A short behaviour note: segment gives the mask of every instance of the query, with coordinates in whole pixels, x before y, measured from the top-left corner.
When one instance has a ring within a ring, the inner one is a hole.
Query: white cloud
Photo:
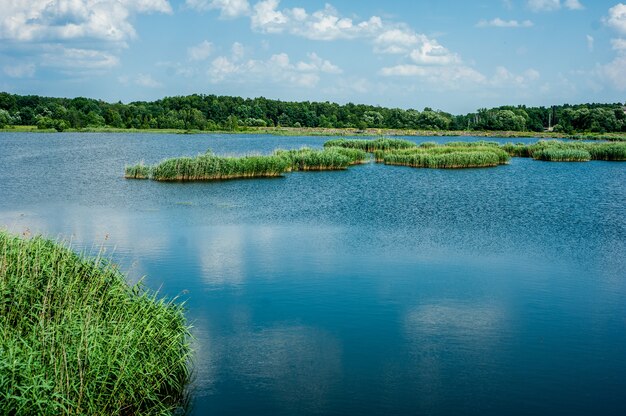
[[[206,40],[197,45],[188,48],[187,53],[190,60],[195,61],[199,61],[206,60],[212,53],[214,48],[212,43]]]
[[[594,49],[594,45],[595,41],[594,37],[590,35],[586,35],[587,45],[589,51],[593,51]]]
[[[564,7],[570,10],[582,10],[585,8],[584,7],[580,2],[579,0],[565,0],[564,3]]]
[[[126,75],[118,77],[118,80],[121,84],[126,85],[134,84],[142,87],[149,88],[159,88],[163,86],[163,84],[154,79],[151,74],[140,73],[132,78]]]
[[[504,67],[497,67],[493,76],[490,78],[473,69],[465,65],[446,66],[440,67],[409,64],[405,64],[383,68],[379,73],[386,77],[411,77],[420,79],[429,83],[437,88],[449,90],[471,89],[477,87],[488,87],[502,89],[506,88],[527,89],[540,79],[540,73],[534,69],[529,69],[519,74],[514,74]]]
[[[213,60],[207,73],[213,83],[226,81],[239,82],[271,82],[310,88],[316,86],[320,80],[320,74],[324,73],[331,74],[338,74],[343,71],[329,61],[321,58],[315,53],[308,54],[308,60],[292,63],[286,52],[273,55],[266,61],[252,59],[239,63],[232,58],[221,56]]]
[[[626,4],[620,3],[609,9],[609,16],[604,19],[605,24],[622,34],[626,34]]]
[[[614,38],[616,39],[611,39],[611,41],[612,49],[618,51],[626,51],[626,39],[620,38]]]
[[[249,14],[250,10],[250,3],[246,0],[186,0],[186,5],[191,8],[202,11],[207,10],[220,10],[220,18],[234,18]]]
[[[461,63],[460,57],[456,54],[452,53],[444,47],[439,44],[436,40],[423,39],[423,40],[418,48],[412,50],[409,56],[414,63],[421,65],[452,65]]]
[[[378,53],[385,53],[396,54],[409,53],[412,48],[416,46],[425,39],[425,36],[416,34],[413,30],[406,28],[394,28],[381,32],[374,40],[374,50]]]
[[[324,9],[309,13],[304,8],[298,8],[278,10],[280,0],[264,0],[259,2],[254,6],[251,18],[251,25],[254,30],[264,33],[281,33],[285,32],[310,39],[319,40],[352,39],[360,37],[370,37],[376,35],[383,27],[382,20],[376,15],[367,20],[356,23],[351,18],[341,17],[335,8],[327,4]]]
[[[600,70],[601,75],[615,88],[620,91],[626,91],[626,76],[623,75],[626,74],[626,55],[621,55],[616,58],[611,62],[601,67]]]
[[[398,76],[401,77],[413,77],[421,79],[438,88],[445,89],[458,89],[465,86],[469,83],[473,85],[485,83],[486,79],[481,73],[467,66],[454,66],[446,67],[424,66],[409,64],[404,64],[395,66],[383,68],[379,73],[386,77]]]
[[[134,81],[137,85],[148,88],[157,88],[162,87],[162,84],[153,78],[150,74],[145,74],[141,73],[139,74],[138,74]]]
[[[488,81],[492,86],[499,87],[509,87],[513,86],[518,87],[527,88],[531,83],[540,79],[540,73],[534,69],[529,69],[519,74],[514,74],[504,67],[500,66],[496,68],[494,76]]]
[[[29,78],[34,76],[36,67],[33,63],[19,63],[21,64],[9,65],[5,65],[3,68],[4,73],[8,76],[12,78]]]
[[[236,61],[243,59],[245,53],[245,49],[243,45],[238,42],[236,42],[232,44],[231,50],[233,59]]]
[[[3,5],[3,12],[0,18],[0,39],[22,41],[33,41],[42,40],[46,41],[91,38],[109,41],[123,41],[135,36],[135,31],[129,20],[130,16],[134,13],[161,12],[170,13],[171,8],[167,0],[142,0],[138,1],[124,0],[59,0],[54,2],[47,0],[33,0],[28,2],[18,1],[11,1]]]
[[[495,18],[489,21],[483,19],[478,22],[476,26],[481,28],[486,27],[512,28],[525,28],[532,27],[533,25],[532,21],[528,20],[520,21],[515,20],[511,20],[507,21],[500,18]]]
[[[561,5],[560,4],[560,0],[528,0],[527,4],[529,8],[533,11],[537,12],[544,11],[551,11],[560,9]]]
[[[119,61],[118,57],[106,52],[92,49],[68,48],[58,45],[46,47],[46,52],[43,54],[41,66],[56,68],[61,69],[67,72],[71,72],[87,70],[107,70],[118,65]]]
[[[527,3],[528,8],[535,12],[552,11],[558,10],[563,7],[569,10],[583,10],[584,7],[579,0],[564,0],[562,4],[560,0],[528,0]]]

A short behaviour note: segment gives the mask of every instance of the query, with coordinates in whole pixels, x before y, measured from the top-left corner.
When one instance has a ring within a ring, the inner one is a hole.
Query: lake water
[[[217,154],[269,153],[276,148],[320,147],[327,138],[219,135],[86,134],[0,134],[0,226],[17,233],[41,233],[70,240],[77,250],[93,251],[102,245],[135,281],[146,274],[146,284],[166,295],[185,298],[196,341],[191,415],[229,415],[360,414],[487,415],[626,415],[626,164],[613,162],[553,163],[514,158],[509,165],[488,169],[458,170],[425,170],[369,164],[338,172],[292,173],[283,178],[196,183],[164,183],[123,180],[124,165],[142,160],[151,164],[167,157],[198,154],[210,148]]]

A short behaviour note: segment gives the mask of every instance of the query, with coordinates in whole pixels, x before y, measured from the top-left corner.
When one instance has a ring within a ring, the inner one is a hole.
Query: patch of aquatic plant
[[[549,141],[541,141],[528,145],[507,143],[500,148],[515,157],[531,157],[537,159],[542,159],[551,155],[557,158],[556,150],[560,150],[560,157],[567,158],[565,151],[579,151],[578,156],[571,156],[576,160],[583,157],[583,152],[589,153],[590,160],[622,161],[626,161],[626,143],[622,142],[600,143]],[[541,155],[535,156],[540,153]]]
[[[375,160],[380,163],[387,163],[391,160],[403,160],[401,156],[420,155],[424,156],[426,155],[433,156],[451,154],[484,152],[488,152],[496,155],[499,164],[505,164],[509,162],[510,158],[509,154],[495,145],[491,144],[484,144],[488,142],[476,142],[472,145],[465,142],[454,142],[441,145],[430,145],[426,147],[420,147],[387,151],[378,151],[374,152]],[[425,158],[415,160],[430,160]],[[458,143],[463,143],[459,146],[457,146]],[[394,155],[399,157],[396,159]]]
[[[291,168],[288,159],[276,156],[219,157],[208,153],[194,157],[184,157],[168,159],[163,161],[152,168],[152,179],[159,181],[189,181],[263,177],[273,177],[280,176]]]
[[[125,166],[125,178],[130,179],[149,179],[151,176],[151,172],[152,168],[143,164],[144,163],[140,163],[132,166]]]
[[[0,415],[54,415],[61,414],[104,415],[141,415],[170,414],[185,401],[185,388],[189,378],[189,328],[186,323],[182,305],[160,298],[139,286],[129,286],[124,275],[103,258],[88,259],[55,242],[39,237],[25,240],[0,230]]]
[[[446,169],[467,168],[490,167],[499,166],[500,160],[496,153],[489,151],[473,151],[444,153],[440,154],[436,154],[425,152],[387,152],[383,158],[384,163],[390,165],[399,165],[420,168],[431,168]]]
[[[325,148],[332,147],[339,147],[359,149],[363,150],[369,153],[373,153],[377,150],[389,150],[410,148],[417,147],[416,143],[408,140],[400,139],[382,138],[378,138],[373,140],[353,139],[338,139],[327,141],[324,145]]]
[[[367,152],[361,149],[352,148],[336,147],[329,147],[325,150],[330,150],[335,151],[349,158],[351,164],[353,165],[366,163],[369,157]]]
[[[457,148],[462,147],[468,147],[472,148],[479,147],[499,147],[499,142],[479,140],[481,141],[462,141],[448,142],[444,144],[444,146],[457,147]]]
[[[302,171],[317,170],[337,170],[346,169],[351,163],[351,159],[345,155],[336,150],[330,149],[319,150],[308,148],[304,148],[296,150],[277,150],[274,154],[288,162],[292,170]]]
[[[578,162],[591,160],[591,155],[588,151],[580,149],[546,148],[533,152],[533,159],[547,161],[570,162]]]

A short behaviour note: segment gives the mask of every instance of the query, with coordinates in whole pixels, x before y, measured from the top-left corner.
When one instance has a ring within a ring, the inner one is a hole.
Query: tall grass
[[[152,168],[152,179],[159,181],[183,181],[216,180],[242,178],[265,177],[273,177],[280,176],[290,168],[289,162],[284,158],[277,156],[219,157],[211,154],[206,154],[195,157],[184,157],[168,159],[158,164]]]
[[[380,163],[391,164],[397,164],[415,167],[442,168],[455,168],[486,167],[495,166],[508,163],[510,157],[508,153],[498,147],[498,143],[484,142],[454,142],[441,145],[433,144],[413,148],[401,149],[386,151],[379,150],[374,152],[375,160]],[[462,156],[467,153],[468,155]]]
[[[529,145],[508,143],[500,147],[513,157],[530,157],[535,159],[559,161],[577,161],[594,160],[617,161],[626,161],[626,142],[599,143],[548,141],[541,141]]]
[[[189,333],[181,305],[162,299],[138,286],[129,287],[125,278],[115,267],[101,258],[87,259],[58,244],[40,237],[25,240],[0,230],[0,415],[50,415],[65,414],[98,415],[168,415],[184,401],[184,390],[189,378]]]
[[[125,178],[130,179],[150,179],[152,172],[152,168],[143,164],[143,162],[136,165],[128,166],[125,167]]]
[[[378,150],[383,150],[404,149],[418,146],[413,142],[409,140],[385,138],[381,137],[373,140],[351,139],[338,139],[327,141],[324,145],[324,147],[338,147],[360,149],[370,153],[372,153]]]
[[[580,149],[570,149],[550,148],[546,148],[533,152],[533,159],[538,160],[547,161],[570,162],[578,162],[591,160],[591,155],[588,151]]]
[[[303,148],[298,150],[278,150],[273,154],[287,161],[290,165],[292,170],[301,171],[320,170],[337,170],[346,169],[351,163],[351,159],[338,151],[330,149],[318,150],[307,148]]]
[[[406,152],[389,152],[384,155],[383,160],[385,164],[392,165],[400,165],[421,168],[432,168],[447,169],[466,168],[489,167],[498,166],[500,162],[497,154],[489,151],[468,151],[466,152],[453,152],[449,153],[435,154],[424,152],[416,152],[412,153]]]

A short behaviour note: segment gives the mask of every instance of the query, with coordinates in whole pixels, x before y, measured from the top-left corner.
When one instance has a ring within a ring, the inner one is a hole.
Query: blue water
[[[123,180],[123,166],[142,160],[150,164],[167,157],[198,154],[210,148],[217,154],[268,153],[277,148],[321,147],[326,138],[218,135],[110,134],[0,134],[0,226],[15,232],[65,238],[78,250],[94,251],[103,245],[135,282],[143,276],[148,287],[185,299],[195,338],[194,377],[190,415],[218,414],[291,415],[295,414],[552,415],[626,415],[626,164],[613,162],[553,163],[519,159],[499,168],[463,170],[425,170],[369,164],[338,172],[292,173],[283,178],[181,184]],[[478,140],[454,137],[437,141]]]

